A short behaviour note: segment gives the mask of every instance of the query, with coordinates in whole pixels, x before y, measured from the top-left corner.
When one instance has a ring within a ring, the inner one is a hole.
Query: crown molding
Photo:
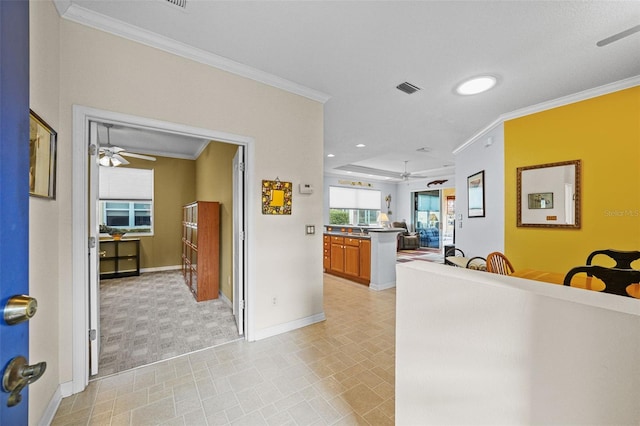
[[[85,8],[66,0],[53,0],[58,12],[62,18],[74,22],[161,50],[179,56],[280,89],[324,104],[330,99],[330,95],[279,77],[229,59],[143,29]]]
[[[487,126],[475,134],[465,142],[453,150],[453,154],[456,155],[477,141],[496,127],[502,125],[506,121],[511,120],[540,112],[593,98],[626,89],[640,85],[640,75],[639,75],[573,94],[527,107],[507,113],[501,115]]]

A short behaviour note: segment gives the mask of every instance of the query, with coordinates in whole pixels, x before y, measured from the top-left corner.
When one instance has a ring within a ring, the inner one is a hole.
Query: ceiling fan
[[[403,181],[407,181],[410,178],[428,178],[428,176],[418,175],[412,173],[407,171],[407,166],[408,160],[404,160],[404,172],[400,174],[400,178],[401,177]]]
[[[116,166],[131,164],[123,157],[126,156],[151,161],[156,161],[156,158],[154,157],[128,152],[123,148],[111,145],[110,138],[110,129],[114,125],[106,123],[103,124],[107,131],[107,144],[104,146],[100,146],[99,151],[100,157],[99,164],[106,167],[118,167]]]

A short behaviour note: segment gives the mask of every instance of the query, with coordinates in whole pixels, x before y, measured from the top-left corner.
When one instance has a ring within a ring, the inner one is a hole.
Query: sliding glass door
[[[414,222],[416,230],[420,237],[420,247],[435,248],[439,249],[441,246],[440,225],[441,221],[441,202],[439,190],[432,190],[428,191],[414,192]]]

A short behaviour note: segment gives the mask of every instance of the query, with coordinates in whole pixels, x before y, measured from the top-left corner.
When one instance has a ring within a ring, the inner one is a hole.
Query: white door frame
[[[88,264],[88,230],[87,205],[89,197],[89,191],[87,179],[88,171],[88,149],[89,121],[107,122],[132,126],[207,139],[238,145],[245,146],[245,182],[252,182],[253,173],[254,139],[250,137],[119,113],[78,105],[73,105],[72,140],[72,299],[72,393],[82,392],[88,384],[89,374],[89,354],[88,279],[89,275]],[[252,238],[254,226],[253,204],[248,201],[257,199],[252,185],[246,184],[244,198],[246,243],[245,272],[245,297],[246,309],[245,340],[253,340],[254,327],[252,303],[254,283],[253,278],[249,271],[253,270],[253,247]]]

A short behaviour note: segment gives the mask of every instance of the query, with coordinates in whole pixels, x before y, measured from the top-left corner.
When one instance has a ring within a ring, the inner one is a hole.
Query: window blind
[[[381,206],[381,191],[377,190],[368,190],[351,188],[330,186],[329,189],[329,207],[339,209],[359,209],[380,210]]]
[[[154,177],[153,170],[131,168],[109,167],[99,167],[99,198],[102,200],[153,200],[153,183]]]

